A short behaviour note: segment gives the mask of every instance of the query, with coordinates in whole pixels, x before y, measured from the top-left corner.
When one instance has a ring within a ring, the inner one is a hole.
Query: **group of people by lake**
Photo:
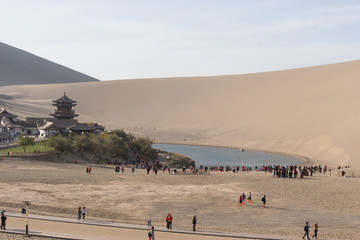
[[[312,177],[314,173],[315,174],[323,174],[325,175],[328,171],[330,175],[333,170],[333,169],[328,167],[327,165],[323,166],[319,165],[303,166],[290,165],[290,166],[286,165],[282,166],[276,165],[278,166],[263,166],[262,169],[265,173],[270,172],[271,172],[273,177],[276,178],[297,178],[298,176],[302,179],[304,176],[308,176]],[[340,171],[342,168],[341,175],[343,177],[345,177],[345,171],[343,167],[339,166],[337,169]],[[346,166],[345,169],[350,168],[350,166]]]
[[[156,176],[160,170],[164,173],[175,175],[182,174],[209,174],[212,172],[231,172],[235,173],[256,171],[257,172],[271,173],[274,178],[291,178],[295,179],[298,178],[303,179],[306,175],[311,177],[315,174],[327,174],[331,175],[334,170],[326,165],[322,166],[323,165],[282,165],[284,166],[276,165],[250,166],[240,166],[240,165],[231,167],[229,166],[208,166],[200,165],[199,167],[189,166],[191,167],[183,166],[176,166],[172,168],[159,162],[158,160],[154,161],[146,161],[138,160],[140,162],[123,160],[125,161],[115,161],[115,173],[125,173],[126,168],[130,168],[132,173],[134,173],[136,169],[145,169],[148,176],[151,172]],[[350,168],[350,166],[338,166],[337,168],[338,176],[345,177],[346,172],[344,171]],[[86,173],[91,175],[91,167],[86,167]],[[139,156],[137,159],[141,159]]]
[[[302,178],[305,176],[313,176],[314,173],[322,173],[323,171],[324,175],[327,172],[328,168],[326,165],[323,167],[321,165],[315,166],[298,166],[294,165],[286,166],[288,165],[282,166],[276,165],[278,166],[263,166],[263,170],[266,174],[267,171],[272,172],[273,177],[282,178],[297,178],[300,173],[300,178]]]
[[[135,171],[135,169],[146,169],[148,176],[152,170],[156,176],[161,169],[163,173],[178,175],[180,173],[185,174],[189,173],[194,174],[208,174],[211,172],[231,172],[235,173],[256,171],[257,172],[272,173],[273,178],[301,178],[301,179],[305,176],[313,176],[313,174],[325,174],[329,172],[330,176],[334,169],[330,168],[326,165],[325,166],[319,165],[312,165],[308,166],[304,165],[287,165],[279,166],[281,165],[255,166],[256,167],[240,166],[240,165],[231,167],[229,166],[205,166],[201,165],[198,167],[176,166],[172,168],[154,161],[146,164],[142,163],[137,163],[131,162],[132,165],[128,166],[129,165],[127,161],[121,162],[121,161],[116,162],[115,171],[117,173],[121,172],[124,173],[126,167],[130,167],[133,174]],[[340,167],[337,168],[342,177],[345,177],[345,170],[350,168],[350,166]],[[86,172],[89,174],[91,173],[91,167],[89,167],[89,171]]]
[[[190,173],[191,174],[208,174],[211,172],[232,172],[234,173],[256,171],[259,172],[271,172],[274,178],[302,178],[305,176],[311,176],[315,173],[321,173],[326,174],[329,170],[331,175],[332,169],[325,165],[324,167],[320,165],[311,166],[291,165],[286,165],[282,166],[278,165],[248,166],[239,166],[241,165],[233,166],[206,166],[202,165],[198,166],[181,166],[177,165],[172,168],[166,165],[166,163],[155,160],[151,161],[143,159],[129,143],[129,148],[131,152],[134,157],[130,160],[118,161],[115,162],[115,172],[118,173],[121,171],[123,173],[126,167],[130,167],[133,174],[135,171],[135,169],[146,169],[148,175],[150,174],[151,170],[156,176],[161,169],[163,173],[165,173],[177,175],[181,173],[184,174]],[[345,176],[345,172],[344,169],[341,173],[341,176]]]

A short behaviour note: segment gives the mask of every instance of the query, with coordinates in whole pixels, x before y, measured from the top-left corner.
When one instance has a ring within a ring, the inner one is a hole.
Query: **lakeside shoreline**
[[[220,148],[237,149],[241,150],[242,149],[252,151],[267,153],[277,154],[296,158],[300,159],[305,162],[309,163],[310,162],[310,158],[301,155],[288,153],[277,151],[264,150],[256,148],[252,148],[244,146],[239,146],[223,144],[217,144],[189,142],[173,141],[155,141],[152,143],[157,144],[162,144],[181,145],[195,146],[206,147],[215,147]]]

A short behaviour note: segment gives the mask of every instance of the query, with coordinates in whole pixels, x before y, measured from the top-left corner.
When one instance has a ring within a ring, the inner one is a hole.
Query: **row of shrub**
[[[89,133],[81,134],[69,133],[66,137],[59,134],[51,137],[42,141],[45,151],[49,148],[56,153],[59,159],[63,153],[68,153],[77,154],[82,157],[89,156],[95,157],[99,161],[109,162],[112,159],[119,159],[128,160],[130,151],[137,154],[143,160],[147,161],[157,161],[157,150],[152,148],[152,141],[147,138],[137,138],[131,134],[127,133],[120,129],[110,131],[100,135],[99,134]],[[188,157],[175,153],[169,153],[170,157],[167,164],[170,167],[180,167],[187,166],[185,167],[195,166],[195,161]],[[22,147],[25,153],[27,146],[33,146],[35,143],[33,138],[26,136],[20,135],[18,139],[18,145]]]
[[[150,161],[156,160],[157,156],[156,150],[151,148],[152,142],[146,138],[136,138],[131,134],[127,134],[124,130],[117,129],[100,135],[92,133],[87,133],[79,135],[74,133],[69,133],[67,137],[58,134],[42,141],[46,148],[48,146],[52,148],[60,159],[62,153],[76,153],[83,157],[86,155],[91,155],[101,161],[108,161],[113,158],[120,158],[125,160],[129,159],[129,152],[132,151],[136,152],[142,159]],[[27,146],[34,145],[34,139],[30,137],[20,135],[19,138],[18,145],[22,147],[25,151]]]

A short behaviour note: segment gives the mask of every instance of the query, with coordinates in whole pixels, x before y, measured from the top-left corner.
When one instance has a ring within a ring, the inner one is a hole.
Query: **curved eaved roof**
[[[44,125],[40,126],[39,127],[40,130],[44,130],[54,126],[53,122],[47,121],[46,122]]]
[[[64,95],[60,98],[56,100],[53,100],[53,102],[60,103],[75,103],[77,102],[73,100],[66,96],[66,94],[64,91]]]
[[[9,113],[4,107],[0,112],[0,118],[5,117],[6,117],[11,119],[16,117],[18,116],[11,113]]]

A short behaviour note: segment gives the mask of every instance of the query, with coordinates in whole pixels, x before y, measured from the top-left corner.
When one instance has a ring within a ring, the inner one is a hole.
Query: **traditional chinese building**
[[[33,135],[37,135],[38,131],[36,124],[31,124],[24,121],[18,119],[17,116],[9,112],[5,109],[0,110],[0,137],[1,139],[6,138],[10,138],[15,136],[18,134]]]
[[[105,128],[97,123],[80,123],[75,118],[79,116],[72,107],[77,106],[76,101],[70,99],[65,92],[62,97],[56,100],[54,100],[52,105],[56,107],[53,113],[51,113],[49,118],[42,118],[26,117],[26,121],[22,121],[16,118],[18,117],[4,109],[0,111],[0,138],[15,136],[19,134],[38,136],[43,138],[50,137],[55,134],[59,133],[66,136],[70,132],[74,132],[80,134],[87,132],[102,133]]]
[[[72,111],[72,107],[77,106],[76,101],[73,100],[66,96],[66,94],[64,91],[64,95],[60,98],[56,100],[53,100],[53,104],[52,105],[57,107],[57,109],[53,111],[55,112],[49,115],[52,116],[56,119],[63,120],[71,120],[80,115],[74,113],[76,112],[73,109]]]
[[[95,123],[79,123],[75,118],[79,116],[72,108],[77,105],[76,102],[68,97],[64,91],[64,94],[60,99],[54,100],[52,105],[57,107],[56,108],[53,113],[49,115],[55,117],[50,119],[45,119],[41,125],[39,123],[39,131],[41,137],[50,137],[54,134],[59,133],[66,136],[69,132],[73,132],[81,134],[86,132],[101,133],[104,131],[104,127]]]

